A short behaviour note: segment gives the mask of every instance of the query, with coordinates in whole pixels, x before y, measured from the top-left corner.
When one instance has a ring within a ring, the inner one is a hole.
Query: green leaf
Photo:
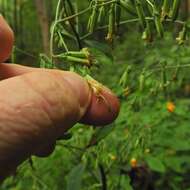
[[[109,56],[108,56],[102,51],[98,49],[94,48],[89,48],[92,55],[95,59],[98,64],[112,64],[113,63],[113,59]]]
[[[113,124],[105,126],[100,128],[96,128],[93,134],[87,147],[89,147],[95,145],[101,140],[111,133],[115,125],[114,122]]]
[[[133,190],[133,189],[130,184],[130,178],[127,174],[126,176],[121,176],[120,184],[123,190],[124,189],[129,190]]]
[[[39,62],[40,68],[44,68],[53,69],[54,67],[54,65],[52,61],[44,54],[40,54],[39,57]]]
[[[182,172],[182,167],[181,167],[184,162],[183,163],[183,159],[176,157],[166,157],[164,161],[165,161],[165,163],[167,166],[168,167],[175,171],[176,172]]]
[[[151,170],[162,173],[164,173],[166,169],[164,165],[161,160],[155,157],[148,155],[150,156],[146,156],[145,159],[147,162],[147,163]]]
[[[85,40],[86,45],[88,45],[94,52],[94,53],[98,52],[96,53],[100,55],[100,56],[104,56],[104,57],[112,62],[113,62],[113,57],[112,52],[113,52],[110,46],[104,43],[101,43],[97,41],[89,40]]]
[[[70,173],[68,175],[67,186],[67,190],[80,190],[81,188],[82,183],[82,179],[85,168],[84,164],[80,164],[76,166],[70,171]]]

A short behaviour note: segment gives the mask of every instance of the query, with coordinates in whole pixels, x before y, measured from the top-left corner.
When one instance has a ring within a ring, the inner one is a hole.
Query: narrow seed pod
[[[69,56],[81,58],[86,58],[86,54],[85,56],[84,52],[80,51],[69,51],[64,54],[67,56]]]
[[[64,54],[64,55],[69,56],[71,56],[81,58],[89,58],[91,56],[90,52],[88,48],[83,48],[79,51],[69,51],[65,53]]]
[[[119,84],[123,87],[125,87],[127,82],[127,71],[125,71],[122,75],[120,79]]]
[[[173,3],[171,14],[172,21],[175,21],[177,18],[178,14],[181,1],[182,0],[174,0]]]
[[[185,41],[187,36],[187,27],[185,23],[182,30],[183,31],[180,31],[179,35],[176,39],[179,45],[180,45],[184,44]]]
[[[169,0],[164,0],[162,8],[161,16],[161,20],[164,20],[169,17],[169,15],[170,5]]]
[[[88,26],[88,31],[91,33],[93,33],[97,23],[98,15],[98,4],[96,1],[94,7],[93,5],[92,13],[89,19]]]
[[[129,65],[126,69],[122,75],[120,79],[119,83],[124,89],[126,87],[129,76],[129,74],[131,70],[131,66]]]
[[[149,3],[146,3],[146,8],[147,6],[146,10],[147,12],[147,16],[153,16],[153,12],[152,5],[151,7]],[[152,0],[148,0],[152,3],[153,4]]]
[[[137,15],[135,11],[134,12],[134,8],[132,4],[128,1],[127,2],[123,0],[120,0],[120,6],[124,8],[128,13],[134,16],[136,16]]]
[[[154,13],[154,19],[157,32],[160,38],[162,38],[164,35],[164,28],[162,23],[161,20],[159,13],[156,9],[155,7],[153,11]]]
[[[146,20],[146,27],[144,33],[143,31],[142,39],[149,43],[150,42],[154,41],[153,40],[153,37],[151,29],[151,26],[148,20]]]
[[[104,20],[105,16],[105,8],[103,4],[99,9],[99,12],[97,22],[98,25],[101,25]]]
[[[146,27],[146,25],[145,15],[142,4],[140,0],[135,0],[135,5],[138,17],[139,17],[140,23],[143,29],[144,28]]]
[[[115,22],[116,27],[116,31],[120,30],[119,29],[121,16],[121,11],[120,0],[117,0],[116,4],[115,5],[115,10],[116,24]]]
[[[67,56],[65,57],[67,61],[69,61],[77,63],[88,66],[88,67],[92,65],[91,64],[89,60],[88,59],[84,59],[70,56]]]
[[[91,24],[92,20],[91,22],[92,18],[91,15],[88,20],[87,29],[87,31],[90,31]]]
[[[106,40],[111,43],[113,42],[113,40],[115,32],[115,3],[112,3],[110,7],[109,14],[109,18],[108,29],[108,33],[106,37]]]

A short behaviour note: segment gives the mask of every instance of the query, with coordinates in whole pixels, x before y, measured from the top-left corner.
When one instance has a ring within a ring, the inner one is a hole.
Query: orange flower
[[[168,112],[172,112],[170,113],[174,112],[175,108],[175,104],[172,102],[167,102],[167,108]]]
[[[132,168],[136,168],[137,166],[137,162],[136,158],[132,158],[130,161],[130,164]]]

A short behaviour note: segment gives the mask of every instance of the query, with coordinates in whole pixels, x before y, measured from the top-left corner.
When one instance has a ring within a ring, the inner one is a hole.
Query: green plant
[[[126,189],[160,189],[165,190],[172,189],[177,190],[181,189],[188,190],[190,186],[188,179],[190,168],[190,154],[189,126],[190,118],[188,114],[190,107],[190,97],[189,57],[190,51],[188,47],[189,43],[188,39],[189,25],[188,20],[182,21],[179,13],[180,1],[173,1],[167,0],[161,1],[146,0],[142,1],[136,0],[95,0],[88,2],[61,0],[57,4],[56,16],[51,28],[51,38],[50,57],[40,55],[40,67],[64,69],[76,72],[85,77],[91,76],[114,90],[121,100],[121,111],[119,117],[112,125],[97,129],[92,126],[87,127],[79,124],[69,131],[71,137],[59,142],[54,154],[42,161],[36,158],[32,159],[35,170],[29,167],[27,163],[21,167],[19,174],[13,180],[9,178],[1,189],[7,189],[14,184],[15,179],[17,183],[17,189],[61,189],[107,190]],[[176,43],[173,36],[177,36]]]

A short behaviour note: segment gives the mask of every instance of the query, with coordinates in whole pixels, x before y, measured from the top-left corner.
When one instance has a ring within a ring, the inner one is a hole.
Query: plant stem
[[[150,0],[146,0],[146,1],[154,10],[154,6]]]
[[[102,164],[97,165],[99,166],[99,168],[101,176],[102,186],[102,190],[107,190],[107,180],[104,168]]]
[[[54,33],[56,25],[58,19],[60,6],[61,4],[61,0],[58,0],[58,3],[56,9],[56,13],[55,20],[52,26],[52,29],[50,39],[50,51],[51,61],[53,57],[54,52],[53,54],[53,45],[54,41],[53,43],[54,37]]]
[[[82,44],[80,40],[80,37],[74,25],[70,19],[69,22],[69,23],[74,34],[76,38],[77,44],[78,42],[79,49],[82,49]],[[68,3],[70,9],[72,13],[74,10],[70,1],[69,0],[67,1]],[[65,13],[68,19],[69,16],[66,8],[66,4],[64,2]]]
[[[58,34],[63,45],[67,53],[69,51],[67,46],[63,38],[64,37],[62,37],[60,32],[58,32]]]

